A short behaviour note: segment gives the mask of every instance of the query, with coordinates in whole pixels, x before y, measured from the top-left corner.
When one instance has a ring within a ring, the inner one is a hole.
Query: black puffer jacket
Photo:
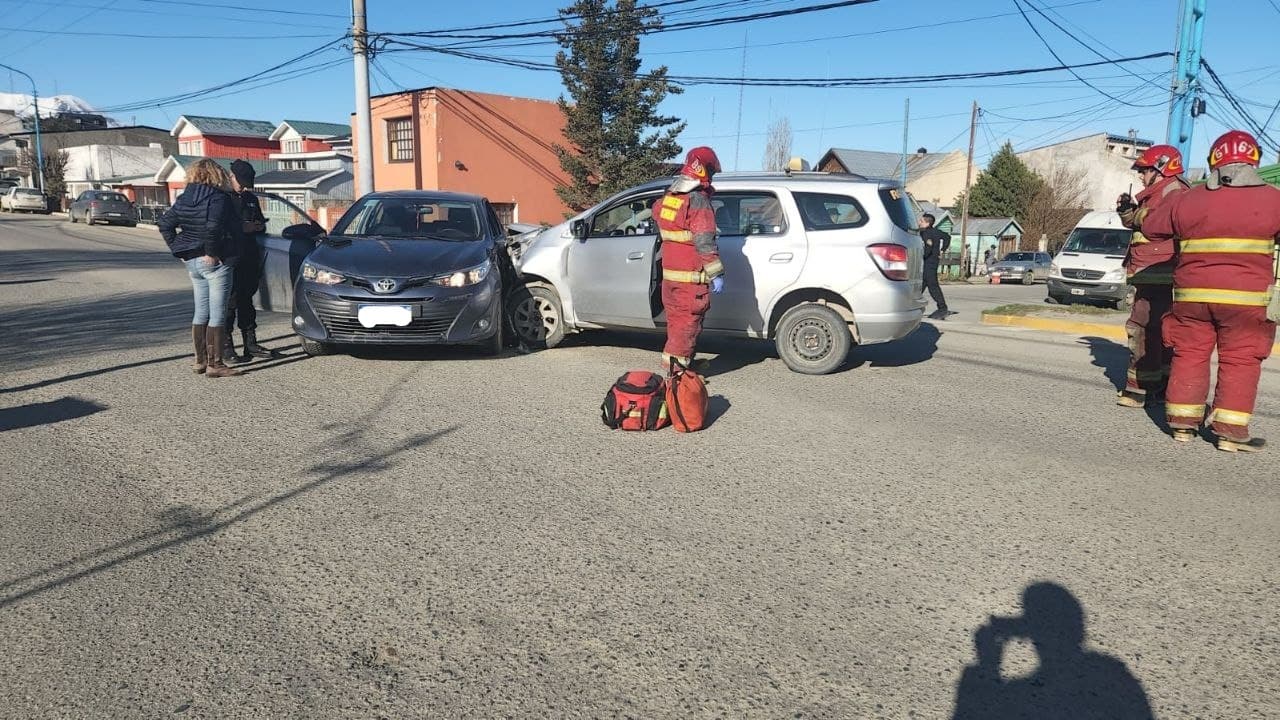
[[[240,220],[227,192],[201,183],[188,186],[172,207],[163,214],[157,223],[159,230],[173,255],[185,259],[206,255],[217,257],[225,264],[231,264],[239,253]]]

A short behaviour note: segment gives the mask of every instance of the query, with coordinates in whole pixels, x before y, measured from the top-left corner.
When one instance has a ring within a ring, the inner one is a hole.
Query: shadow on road
[[[72,381],[94,377],[114,372],[152,365],[179,361],[191,357],[191,353],[181,353],[89,370],[34,382],[23,385],[6,388],[0,388],[0,395],[27,391]],[[295,337],[291,334],[287,334],[275,337],[263,339],[262,343],[269,343],[278,340]],[[262,369],[290,363],[284,362],[265,365]],[[283,358],[293,358],[293,355],[284,355]],[[0,348],[0,357],[3,357],[3,350]],[[0,328],[4,324],[0,322]],[[288,360],[292,362],[297,360]]]
[[[167,268],[177,273],[183,272],[180,262],[165,252],[163,244],[157,241],[156,251],[122,249],[118,250],[75,250],[53,249],[27,250],[0,250],[0,283],[9,284],[44,281],[30,278],[42,278],[53,280],[60,274],[97,270],[123,270]]]
[[[864,346],[855,346],[850,354],[850,360],[841,370],[855,369],[869,364],[873,367],[902,367],[922,363],[932,359],[938,349],[938,341],[942,334],[933,323],[922,323],[915,331],[906,337],[893,342]]]
[[[348,453],[354,447],[361,455],[350,461],[318,461],[304,471],[317,477],[256,502],[252,495],[207,512],[184,505],[160,513],[161,526],[151,531],[0,583],[0,610],[33,596],[87,579],[122,565],[213,535],[284,503],[334,482],[361,473],[389,469],[398,455],[423,447],[455,431],[457,426],[434,432],[418,433],[389,448],[374,448],[363,442],[363,436],[370,428],[363,422],[386,405],[384,401],[367,414],[351,429],[325,441],[308,452],[320,452],[324,448],[338,448]]]
[[[1106,378],[1114,387],[1117,392],[1123,390],[1126,384],[1126,377],[1130,355],[1129,347],[1109,339],[1091,336],[1081,338],[1080,342],[1087,345],[1092,356],[1093,365],[1102,369]]]
[[[0,286],[20,285],[40,283],[53,281],[55,278],[40,278],[38,279],[30,279],[8,280],[0,281]]]
[[[54,401],[30,404],[14,407],[0,409],[0,432],[55,423],[87,416],[108,409],[104,405],[77,397],[65,397]]]
[[[1092,718],[1114,720],[1152,720],[1154,716],[1141,683],[1118,658],[1085,649],[1085,611],[1076,598],[1065,588],[1057,584],[1044,582],[1030,585],[1022,593],[1022,615],[1015,617],[992,617],[973,634],[977,661],[964,669],[958,684],[953,720],[998,720],[1002,719],[1069,720]],[[1003,677],[1001,670],[1005,646],[1012,641],[1030,642],[1040,663],[1032,674],[1018,677]]]

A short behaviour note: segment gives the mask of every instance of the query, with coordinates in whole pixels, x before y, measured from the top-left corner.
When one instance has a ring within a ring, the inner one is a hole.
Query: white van
[[[1048,283],[1048,296],[1051,301],[1063,304],[1086,299],[1108,301],[1120,309],[1127,309],[1130,303],[1130,289],[1123,264],[1133,232],[1122,224],[1118,214],[1113,211],[1098,211],[1088,213],[1073,230],[1051,265]]]

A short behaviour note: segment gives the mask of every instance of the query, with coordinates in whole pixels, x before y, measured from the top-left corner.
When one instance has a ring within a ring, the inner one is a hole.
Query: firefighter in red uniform
[[[1172,240],[1152,242],[1141,233],[1143,222],[1148,215],[1189,186],[1181,176],[1183,165],[1180,152],[1170,145],[1155,145],[1143,152],[1132,165],[1140,175],[1144,188],[1134,199],[1125,193],[1118,200],[1117,209],[1123,224],[1134,231],[1125,262],[1128,281],[1134,288],[1134,300],[1126,327],[1131,354],[1126,385],[1117,401],[1118,405],[1137,408],[1145,406],[1149,397],[1164,391],[1171,356],[1163,343],[1162,318],[1171,309],[1175,246]]]
[[[1280,190],[1265,184],[1257,170],[1261,154],[1256,140],[1249,134],[1235,129],[1218,138],[1210,148],[1208,183],[1180,194],[1146,218],[1142,232],[1153,241],[1178,238],[1178,257],[1174,275],[1174,306],[1164,321],[1164,339],[1173,349],[1173,359],[1166,399],[1166,413],[1176,441],[1190,441],[1206,418],[1206,400],[1209,390],[1210,360],[1216,346],[1218,354],[1218,379],[1211,412],[1207,414],[1220,451],[1260,451],[1266,442],[1250,435],[1249,426],[1254,408],[1262,362],[1270,355],[1276,332],[1276,323],[1268,318],[1268,305],[1276,282],[1273,257],[1280,230]]]
[[[719,294],[723,288],[723,270],[716,243],[717,229],[710,197],[713,192],[712,178],[722,167],[712,148],[698,147],[689,151],[679,177],[672,184],[665,195],[654,203],[652,214],[656,220],[662,242],[662,300],[667,316],[667,339],[662,356],[664,367],[670,368],[673,361],[687,367],[692,363],[704,317],[710,306],[710,293]]]

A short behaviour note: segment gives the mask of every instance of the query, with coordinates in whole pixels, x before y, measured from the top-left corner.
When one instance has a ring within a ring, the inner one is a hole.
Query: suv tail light
[[[908,252],[905,246],[887,243],[879,243],[867,246],[867,251],[885,277],[891,280],[903,281],[908,280]]]

